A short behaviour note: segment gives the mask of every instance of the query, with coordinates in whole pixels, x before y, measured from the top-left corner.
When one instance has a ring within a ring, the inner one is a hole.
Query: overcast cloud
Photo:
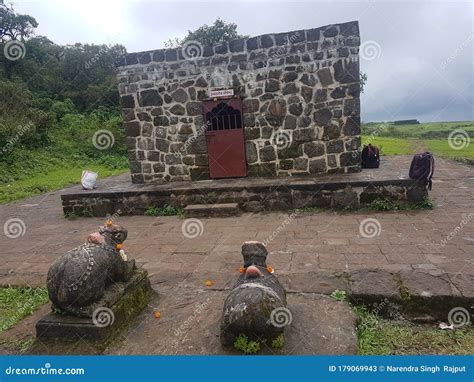
[[[472,2],[440,1],[420,1],[404,2],[368,1],[244,2],[236,1],[202,2],[198,1],[182,2],[106,0],[80,1],[41,0],[37,1],[17,1],[14,6],[18,11],[33,15],[39,23],[37,34],[44,35],[59,44],[86,43],[122,43],[130,52],[162,48],[165,40],[175,37],[183,37],[189,29],[193,30],[206,23],[211,23],[218,17],[238,25],[240,33],[250,35],[305,29],[354,20],[359,20],[362,45],[361,54],[361,70],[368,74],[368,83],[361,101],[363,121],[373,121],[415,118],[424,121],[474,120],[474,11]]]

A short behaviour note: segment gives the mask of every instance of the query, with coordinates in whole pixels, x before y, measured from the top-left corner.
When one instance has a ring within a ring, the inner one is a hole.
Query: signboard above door
[[[221,90],[211,90],[210,93],[210,98],[217,98],[226,97],[230,97],[234,95],[234,90],[232,89],[225,89]]]

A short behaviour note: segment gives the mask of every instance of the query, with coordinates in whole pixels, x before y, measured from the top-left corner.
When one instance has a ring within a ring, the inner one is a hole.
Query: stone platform
[[[222,348],[220,341],[220,323],[224,301],[228,294],[229,290],[209,290],[184,288],[180,293],[169,289],[154,295],[150,303],[136,318],[127,330],[120,331],[111,341],[77,341],[73,344],[69,341],[37,341],[29,354],[57,354],[68,355],[77,354],[90,355],[95,354],[150,355],[237,355],[242,353],[232,347]],[[291,322],[285,329],[283,349],[276,349],[263,343],[259,355],[355,355],[358,349],[356,331],[356,315],[346,302],[338,302],[327,296],[311,293],[289,293],[287,297],[288,307],[291,313]],[[157,319],[154,314],[158,309],[161,313],[161,318]]]
[[[146,307],[151,298],[152,290],[148,277],[148,273],[144,270],[138,269],[129,281],[125,283],[116,283],[110,286],[106,289],[105,294],[96,304],[99,308],[95,309],[96,314],[89,318],[83,317],[78,317],[66,314],[64,315],[51,312],[38,321],[36,325],[36,332],[37,338],[41,340],[56,339],[75,341],[80,340],[106,340],[128,323],[141,312],[142,309]]]
[[[163,293],[153,299],[151,305],[161,307],[161,318],[157,320],[152,317],[153,308],[146,308],[136,320],[140,323],[138,330],[131,328],[123,340],[113,344],[103,353],[108,354],[140,354],[181,355],[187,354],[212,355],[237,355],[241,353],[232,347],[222,348],[220,341],[220,326],[223,305],[229,291],[207,290],[186,290],[183,294],[171,296]],[[287,297],[287,307],[291,313],[291,322],[285,329],[285,343],[282,350],[263,345],[259,355],[308,355],[312,354],[349,355],[357,354],[356,316],[347,303],[335,301],[329,297],[317,294],[289,293]]]
[[[374,199],[384,199],[401,202],[418,202],[426,196],[427,192],[424,185],[408,178],[408,164],[395,157],[384,157],[379,169],[366,169],[358,173],[324,175],[316,177],[248,178],[209,180],[190,182],[174,182],[163,184],[132,184],[128,174],[112,178],[104,182],[100,182],[95,190],[83,190],[78,186],[69,188],[61,196],[64,214],[83,216],[104,216],[116,213],[123,215],[143,215],[148,208],[169,205],[183,207],[193,204],[212,204],[237,203],[241,211],[254,212],[313,207],[323,208],[349,209],[369,205]]]

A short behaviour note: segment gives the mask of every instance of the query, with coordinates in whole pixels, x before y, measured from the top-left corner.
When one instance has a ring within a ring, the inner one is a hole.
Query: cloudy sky
[[[17,0],[14,4],[17,11],[33,15],[39,23],[37,34],[45,35],[58,44],[85,43],[122,43],[130,52],[160,48],[170,38],[184,36],[188,29],[192,30],[206,23],[210,24],[218,17],[237,24],[241,34],[252,35],[312,28],[329,24],[356,20],[360,22],[361,42],[361,70],[368,74],[368,84],[362,98],[362,120],[373,121],[415,118],[424,121],[474,120],[474,2],[440,1],[376,1],[372,0],[352,1],[276,1],[272,2],[227,0],[210,2],[194,1],[183,2],[175,1],[89,0]]]

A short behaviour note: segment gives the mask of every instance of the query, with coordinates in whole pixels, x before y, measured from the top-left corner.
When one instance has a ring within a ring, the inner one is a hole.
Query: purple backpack
[[[416,154],[413,158],[410,168],[409,173],[409,177],[412,179],[424,181],[428,184],[428,189],[431,190],[432,188],[432,178],[434,171],[434,159],[433,155],[429,152],[423,152],[425,153]]]

